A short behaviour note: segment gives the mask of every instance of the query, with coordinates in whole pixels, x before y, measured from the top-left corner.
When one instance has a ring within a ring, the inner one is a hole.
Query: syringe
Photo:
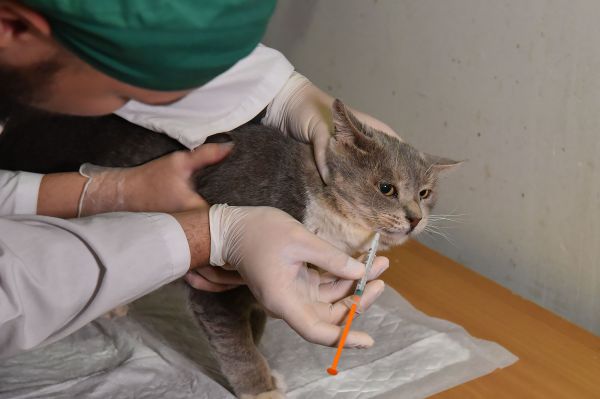
[[[332,365],[326,371],[331,375],[338,375],[337,366],[343,350],[345,342],[351,326],[357,307],[359,304],[362,296],[368,279],[368,275],[372,267],[375,257],[377,249],[379,243],[380,233],[376,232],[371,242],[367,257],[365,273],[357,285],[353,297],[353,302],[350,309],[346,323],[344,327]]]

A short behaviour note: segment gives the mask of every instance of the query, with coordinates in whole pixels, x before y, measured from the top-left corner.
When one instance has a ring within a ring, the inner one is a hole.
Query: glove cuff
[[[223,211],[229,206],[225,204],[217,204],[210,207],[209,212],[210,249],[210,254],[209,263],[213,266],[222,266],[226,263],[223,257],[223,234],[221,221],[223,216]]]
[[[104,167],[88,163],[83,163],[78,170],[79,174],[87,179],[79,199],[77,211],[77,218],[99,213],[124,210],[124,185],[122,179],[121,168]]]
[[[117,168],[107,167],[97,165],[90,163],[83,163],[78,170],[79,174],[85,177],[90,178],[94,177],[94,176],[104,172],[119,169],[121,168]]]
[[[85,198],[92,180],[91,176],[86,169],[88,165],[92,165],[90,164],[86,163],[81,165],[78,171],[81,176],[87,178],[86,182],[83,188],[78,201],[77,212],[76,217],[79,218],[83,216],[82,214],[83,204]]]
[[[290,77],[272,101],[267,106],[265,115],[261,122],[264,125],[277,128],[286,134],[287,130],[287,117],[290,108],[293,108],[297,97],[297,93],[312,84],[306,77],[297,72],[293,72]]]

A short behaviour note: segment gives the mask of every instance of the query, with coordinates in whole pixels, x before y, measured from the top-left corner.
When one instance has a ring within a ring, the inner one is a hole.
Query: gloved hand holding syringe
[[[376,232],[372,240],[368,253],[366,264],[366,270],[364,275],[358,283],[352,298],[352,304],[347,319],[346,324],[343,330],[333,362],[331,367],[326,370],[331,375],[338,375],[337,366],[349,331],[357,308],[359,304],[367,282],[367,277],[373,264],[376,254],[377,248],[379,243],[380,233]]]

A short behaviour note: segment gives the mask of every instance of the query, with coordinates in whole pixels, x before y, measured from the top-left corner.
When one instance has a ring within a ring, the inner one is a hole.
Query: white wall
[[[491,0],[332,0],[310,1],[281,0],[265,41],[284,52],[300,71],[333,94],[387,122],[421,150],[470,161],[444,183],[438,211],[467,214],[447,232],[455,246],[444,240],[425,241],[434,248],[530,299],[599,334],[600,331],[600,1]]]

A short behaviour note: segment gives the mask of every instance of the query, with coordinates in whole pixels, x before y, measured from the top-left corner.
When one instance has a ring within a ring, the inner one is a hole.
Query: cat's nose
[[[407,219],[410,225],[410,231],[408,232],[412,232],[416,227],[422,219],[423,218],[417,217],[412,217],[408,216]]]

